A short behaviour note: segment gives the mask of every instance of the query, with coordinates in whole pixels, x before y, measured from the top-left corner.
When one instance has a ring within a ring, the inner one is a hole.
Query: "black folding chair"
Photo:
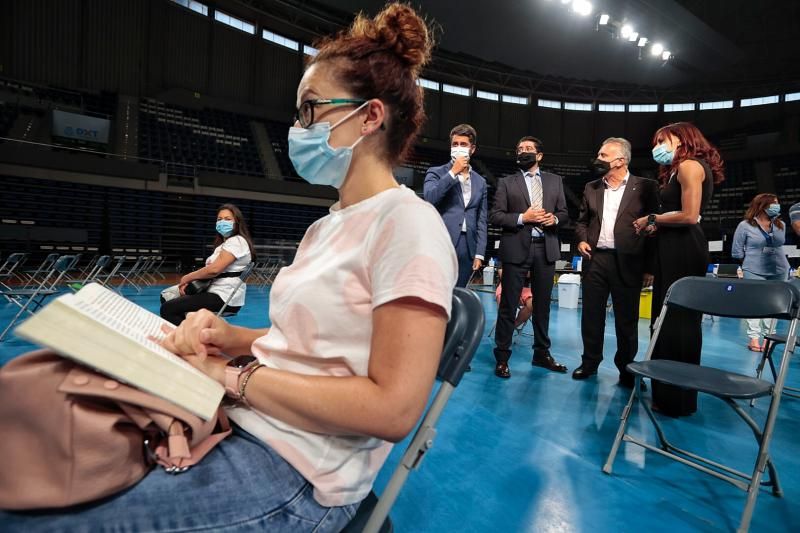
[[[770,333],[765,336],[765,342],[761,358],[757,366],[756,373],[756,377],[761,378],[765,367],[768,364],[774,382],[777,378],[777,373],[774,361],[772,356],[777,346],[786,343],[787,337],[786,335],[775,333]],[[783,390],[784,396],[795,398],[800,398],[800,388],[784,385]],[[794,277],[789,283],[800,289],[800,279]],[[755,398],[749,402],[752,407],[755,403]]]
[[[238,310],[234,312],[226,311],[232,298],[240,289],[252,272],[255,266],[255,262],[250,262],[241,273],[238,279],[239,280],[235,288],[228,297],[224,303],[223,307],[217,312],[217,317],[231,317],[238,314]]]
[[[451,317],[448,323],[437,378],[441,380],[441,384],[433,400],[423,415],[422,421],[379,499],[372,490],[359,507],[356,515],[346,527],[342,533],[374,533],[392,531],[392,526],[388,515],[411,470],[419,467],[426,454],[432,446],[436,433],[436,425],[447,402],[460,381],[480,343],[485,322],[482,304],[476,294],[464,288],[454,288]]]
[[[9,288],[12,283],[25,283],[25,278],[22,274],[21,268],[24,264],[28,256],[28,253],[12,253],[7,257],[5,261],[0,267],[0,287]]]
[[[623,440],[682,463],[732,484],[748,493],[738,530],[743,533],[748,530],[759,489],[762,485],[771,486],[774,495],[782,496],[777,472],[769,453],[769,446],[775,425],[783,387],[792,352],[795,346],[800,302],[800,290],[784,281],[771,281],[688,277],[675,281],[668,291],[644,360],[628,364],[627,368],[635,377],[635,384],[629,400],[623,411],[619,428],[603,470],[609,475],[620,444]],[[774,384],[760,379],[716,368],[663,359],[652,360],[651,356],[665,318],[672,308],[680,308],[718,316],[741,318],[771,318],[790,321],[783,358]],[[758,453],[752,473],[748,474],[674,446],[667,440],[661,427],[648,402],[643,401],[640,390],[641,378],[647,378],[685,389],[705,393],[719,398],[733,409],[751,429],[758,444]],[[625,429],[635,400],[642,405],[655,428],[659,443],[655,446],[626,433]],[[761,426],[736,402],[767,396],[771,398],[765,421]],[[765,468],[769,470],[768,481],[761,482]]]
[[[0,335],[1,342],[8,332],[25,311],[31,315],[42,306],[46,298],[61,291],[58,286],[64,276],[75,264],[76,256],[66,255],[59,258],[54,264],[52,268],[36,287],[30,288],[26,287],[18,288],[0,288],[0,293],[20,308],[16,315],[10,321]]]

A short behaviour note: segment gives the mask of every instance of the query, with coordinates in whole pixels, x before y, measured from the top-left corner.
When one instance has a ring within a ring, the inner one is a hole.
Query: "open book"
[[[222,385],[193,367],[181,358],[165,349],[147,337],[162,338],[161,325],[170,323],[97,283],[84,286],[77,294],[65,294],[55,299],[14,330],[17,335],[142,390],[151,393],[188,410],[204,419],[209,419],[216,411],[224,392]]]

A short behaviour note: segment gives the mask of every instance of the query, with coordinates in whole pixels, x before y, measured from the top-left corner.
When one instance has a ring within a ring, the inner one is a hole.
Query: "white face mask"
[[[330,132],[344,122],[352,117],[369,103],[368,100],[333,125],[327,122],[313,124],[306,128],[291,127],[288,136],[289,156],[298,174],[310,183],[322,185],[329,185],[339,189],[342,185],[348,172],[353,150],[357,144],[363,140],[363,134],[350,146],[334,148],[329,145]]]
[[[470,157],[470,149],[467,147],[456,146],[451,148],[451,158],[454,162],[458,157],[466,157],[468,162]]]

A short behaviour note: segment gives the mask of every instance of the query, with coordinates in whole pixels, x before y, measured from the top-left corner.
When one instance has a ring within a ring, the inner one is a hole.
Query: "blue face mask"
[[[780,215],[780,204],[770,204],[770,205],[765,211],[769,218],[774,218]]]
[[[672,163],[674,155],[674,151],[670,151],[667,147],[666,144],[662,143],[654,147],[652,151],[653,158],[655,162],[661,165],[669,165]]]
[[[329,122],[311,124],[308,128],[291,127],[288,136],[288,144],[289,156],[298,174],[311,184],[328,185],[339,189],[345,180],[349,167],[354,147],[363,139],[363,135],[348,147],[332,148],[329,143],[330,132],[344,122],[353,116],[370,102],[364,103],[331,126]]]
[[[215,228],[218,233],[224,237],[229,236],[233,232],[234,226],[234,222],[226,220],[218,220],[216,223]]]

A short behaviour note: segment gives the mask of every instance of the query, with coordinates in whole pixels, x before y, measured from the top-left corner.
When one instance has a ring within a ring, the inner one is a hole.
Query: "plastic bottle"
[[[483,285],[493,285],[494,281],[495,262],[493,256],[489,261],[488,265],[484,268],[483,273]]]

